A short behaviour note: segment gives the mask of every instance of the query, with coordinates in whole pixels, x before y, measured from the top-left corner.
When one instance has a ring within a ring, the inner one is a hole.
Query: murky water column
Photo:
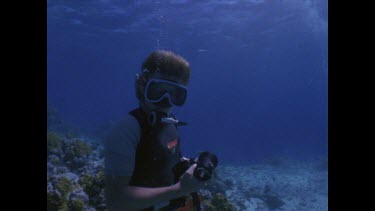
[[[163,29],[164,20],[163,16],[161,12],[161,5],[160,1],[156,1],[155,14],[154,14],[159,24],[159,31],[158,36],[156,40],[156,48],[159,49],[160,49],[160,41],[163,36],[163,31],[162,27]]]

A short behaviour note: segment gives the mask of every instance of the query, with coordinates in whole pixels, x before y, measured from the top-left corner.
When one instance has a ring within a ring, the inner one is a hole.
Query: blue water
[[[186,156],[192,156],[203,150],[208,150],[217,154],[222,163],[248,163],[272,156],[282,155],[300,159],[309,159],[314,157],[327,155],[328,66],[327,49],[327,0],[263,0],[189,1],[185,0],[163,1],[128,1],[94,0],[76,1],[48,0],[48,82],[47,101],[57,107],[64,121],[83,131],[89,133],[101,125],[117,121],[138,105],[135,95],[134,81],[142,62],[153,50],[164,49],[173,51],[187,59],[191,66],[191,81],[189,85],[188,101],[182,108],[175,108],[174,112],[179,119],[190,123],[185,127],[181,127],[180,132],[183,143],[182,148]]]

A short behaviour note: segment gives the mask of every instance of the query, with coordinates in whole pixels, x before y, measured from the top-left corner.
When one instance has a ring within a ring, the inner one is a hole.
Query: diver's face
[[[161,79],[166,80],[172,81],[179,84],[184,85],[182,80],[179,77],[167,75],[159,73],[151,73],[149,76],[149,78]],[[144,104],[148,109],[161,112],[167,113],[169,114],[173,108],[173,106],[167,107],[160,106],[155,103],[149,102],[146,100]]]

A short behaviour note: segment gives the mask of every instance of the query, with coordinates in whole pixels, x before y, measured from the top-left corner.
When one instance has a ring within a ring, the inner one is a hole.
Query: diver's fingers
[[[197,164],[193,164],[193,165],[189,167],[189,168],[186,172],[190,174],[191,175],[193,175],[194,171],[197,166]]]

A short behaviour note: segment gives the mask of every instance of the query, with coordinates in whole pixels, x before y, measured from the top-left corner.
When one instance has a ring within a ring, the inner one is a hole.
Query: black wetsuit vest
[[[155,123],[152,127],[148,120],[148,114],[140,108],[136,108],[129,113],[136,118],[141,127],[141,139],[137,147],[134,171],[129,183],[128,185],[144,187],[163,187],[175,184],[175,178],[172,169],[174,165],[178,163],[181,157],[180,144],[180,138],[177,129],[177,125],[173,123],[164,123],[160,121],[160,117],[168,117],[167,115],[168,114],[158,113]],[[153,207],[152,207],[141,210],[146,211],[153,210]],[[172,114],[169,117],[174,117]]]

